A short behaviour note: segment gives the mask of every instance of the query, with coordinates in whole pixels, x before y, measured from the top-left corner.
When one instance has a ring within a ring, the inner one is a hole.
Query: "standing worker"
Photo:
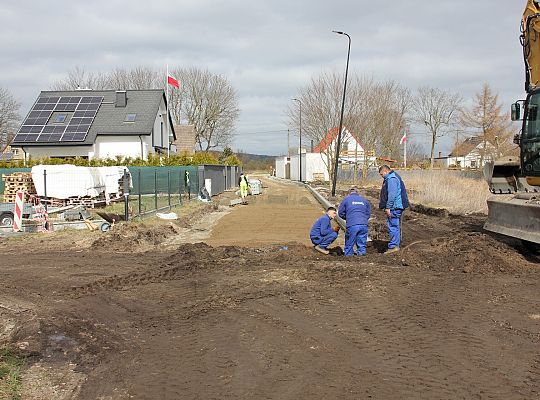
[[[247,176],[242,173],[241,172],[238,183],[240,188],[240,196],[241,194],[242,203],[246,204],[246,198],[248,194],[248,192],[249,182]]]
[[[401,240],[401,220],[404,209],[409,208],[409,202],[407,192],[403,181],[400,176],[387,165],[384,165],[379,168],[379,173],[384,179],[380,195],[379,209],[383,209],[387,217],[387,224],[390,239],[388,245],[388,249],[385,254],[393,253],[400,250]]]
[[[310,238],[316,250],[326,255],[330,253],[327,247],[335,241],[338,236],[339,227],[332,228],[331,224],[331,220],[336,218],[337,213],[335,207],[328,207],[326,213],[316,221],[311,230],[310,234]]]
[[[339,207],[339,216],[346,220],[345,247],[344,252],[345,256],[354,256],[354,246],[356,245],[357,256],[362,256],[366,254],[366,246],[368,235],[368,221],[371,214],[371,207],[369,201],[358,193],[357,187],[352,187],[349,194],[341,203]]]

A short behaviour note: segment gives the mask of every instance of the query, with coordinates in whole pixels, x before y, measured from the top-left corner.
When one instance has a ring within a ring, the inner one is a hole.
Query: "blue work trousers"
[[[366,244],[368,236],[368,225],[354,225],[346,228],[345,239],[345,248],[344,250],[345,256],[354,256],[354,247],[356,244],[357,250],[357,255],[361,256],[366,254]]]
[[[331,244],[335,241],[338,236],[338,233],[333,231],[327,235],[322,237],[315,237],[311,238],[312,244],[317,245],[321,248],[325,249]]]
[[[390,240],[388,244],[388,248],[391,249],[397,247],[399,248],[401,244],[401,219],[403,210],[399,209],[394,209],[396,210],[391,210],[390,216],[387,216],[387,223]]]

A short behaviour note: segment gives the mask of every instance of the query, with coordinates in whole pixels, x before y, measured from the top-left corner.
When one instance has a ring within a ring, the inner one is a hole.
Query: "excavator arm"
[[[540,3],[535,0],[527,0],[527,4],[523,16],[521,27],[521,34],[520,38],[523,49],[525,68],[525,90],[528,93],[540,86]]]

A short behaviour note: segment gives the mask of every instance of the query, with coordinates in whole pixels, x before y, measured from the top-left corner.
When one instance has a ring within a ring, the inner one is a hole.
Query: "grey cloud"
[[[344,30],[352,36],[351,69],[381,79],[394,79],[413,89],[420,85],[428,84],[458,91],[467,99],[486,81],[498,92],[505,105],[523,96],[523,69],[519,41],[519,24],[525,1],[481,0],[376,2],[364,0],[335,0],[330,2],[270,0],[253,1],[241,0],[222,1],[214,0],[158,0],[153,2],[100,0],[88,2],[63,0],[35,1],[7,1],[0,5],[0,51],[0,86],[8,88],[23,104],[24,114],[40,90],[45,89],[75,66],[80,66],[89,71],[107,71],[117,67],[149,66],[164,69],[165,65],[202,66],[227,77],[238,91],[241,113],[235,146],[251,152],[273,154],[285,152],[286,133],[253,134],[253,132],[287,129],[284,111],[301,86],[306,84],[313,75],[328,69],[344,70],[347,44],[346,38],[330,33],[332,29]]]

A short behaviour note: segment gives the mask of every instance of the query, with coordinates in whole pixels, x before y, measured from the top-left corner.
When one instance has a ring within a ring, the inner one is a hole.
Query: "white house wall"
[[[26,158],[30,157],[34,159],[37,159],[49,157],[81,157],[94,158],[95,155],[94,146],[38,146],[25,148],[23,147],[26,152]]]
[[[325,182],[330,180],[327,168],[325,162],[327,158],[326,155],[319,153],[306,153],[306,161],[305,165],[306,175],[305,174],[306,181],[310,182],[315,180],[314,177],[315,174],[323,174]]]
[[[165,102],[161,101],[159,109],[154,123],[153,138],[153,146],[163,148],[167,148],[169,144],[168,133],[171,132],[169,124],[168,118],[166,118],[166,111]],[[163,130],[161,129],[163,124]]]
[[[286,178],[286,164],[288,163],[287,158],[288,157],[276,157],[275,162],[276,177],[284,179]]]
[[[154,152],[150,142],[152,137],[148,136],[141,136],[142,144],[138,136],[113,136],[108,135],[104,136],[98,136],[95,143],[96,151],[96,158],[114,158],[117,156],[129,157],[134,158],[140,157],[146,159],[149,153],[153,153]]]
[[[324,174],[325,181],[329,181],[329,175],[324,161],[325,155],[318,153],[304,153],[302,156],[302,180],[305,181],[310,182],[314,180],[314,174]],[[299,155],[297,154],[290,157],[290,165],[291,180],[299,180]]]

